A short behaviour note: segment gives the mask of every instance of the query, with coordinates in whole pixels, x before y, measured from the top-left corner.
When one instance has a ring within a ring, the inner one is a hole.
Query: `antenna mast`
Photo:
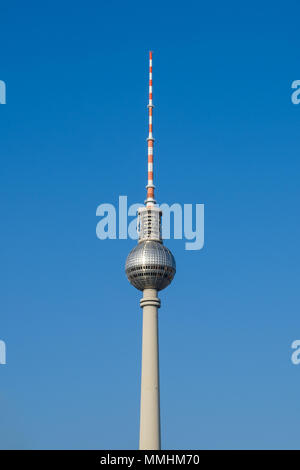
[[[146,187],[147,193],[146,206],[151,206],[155,204],[154,195],[154,189],[155,187],[153,183],[153,150],[154,140],[152,132],[152,118],[153,112],[152,89],[152,50],[149,53],[149,101],[148,105],[149,121],[149,134],[147,139],[148,143],[148,183]]]

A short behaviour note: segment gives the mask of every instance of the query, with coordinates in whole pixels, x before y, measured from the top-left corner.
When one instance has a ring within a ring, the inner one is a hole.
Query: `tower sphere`
[[[167,287],[172,281],[176,272],[176,265],[174,257],[169,249],[160,242],[156,241],[148,240],[141,242],[131,250],[127,258],[125,267],[127,278],[132,285],[141,291],[149,288],[161,290]]]

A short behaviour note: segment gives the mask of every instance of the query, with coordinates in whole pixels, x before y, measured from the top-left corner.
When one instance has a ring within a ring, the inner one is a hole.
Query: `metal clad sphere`
[[[141,242],[132,249],[127,258],[125,270],[128,279],[133,286],[142,291],[146,288],[151,288],[161,290],[167,287],[172,281],[176,272],[176,265],[175,260],[170,250],[161,243],[156,241],[149,241],[151,240]]]

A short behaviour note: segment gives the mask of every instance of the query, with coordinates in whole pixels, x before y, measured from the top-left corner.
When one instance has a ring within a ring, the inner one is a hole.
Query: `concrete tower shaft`
[[[149,450],[160,449],[161,440],[160,433],[160,405],[159,382],[159,358],[158,335],[158,309],[160,306],[160,301],[157,297],[157,291],[154,289],[145,289],[140,304],[143,309],[143,327],[142,350],[142,366],[141,389],[140,418],[140,449]]]

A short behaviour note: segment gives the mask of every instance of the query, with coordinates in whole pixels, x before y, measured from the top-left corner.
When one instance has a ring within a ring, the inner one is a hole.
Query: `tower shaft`
[[[140,450],[160,450],[160,401],[159,378],[159,358],[158,335],[158,309],[160,306],[160,301],[157,297],[157,289],[144,289],[142,298],[140,304],[143,309],[143,326],[142,349],[142,368],[141,391],[140,420]]]

